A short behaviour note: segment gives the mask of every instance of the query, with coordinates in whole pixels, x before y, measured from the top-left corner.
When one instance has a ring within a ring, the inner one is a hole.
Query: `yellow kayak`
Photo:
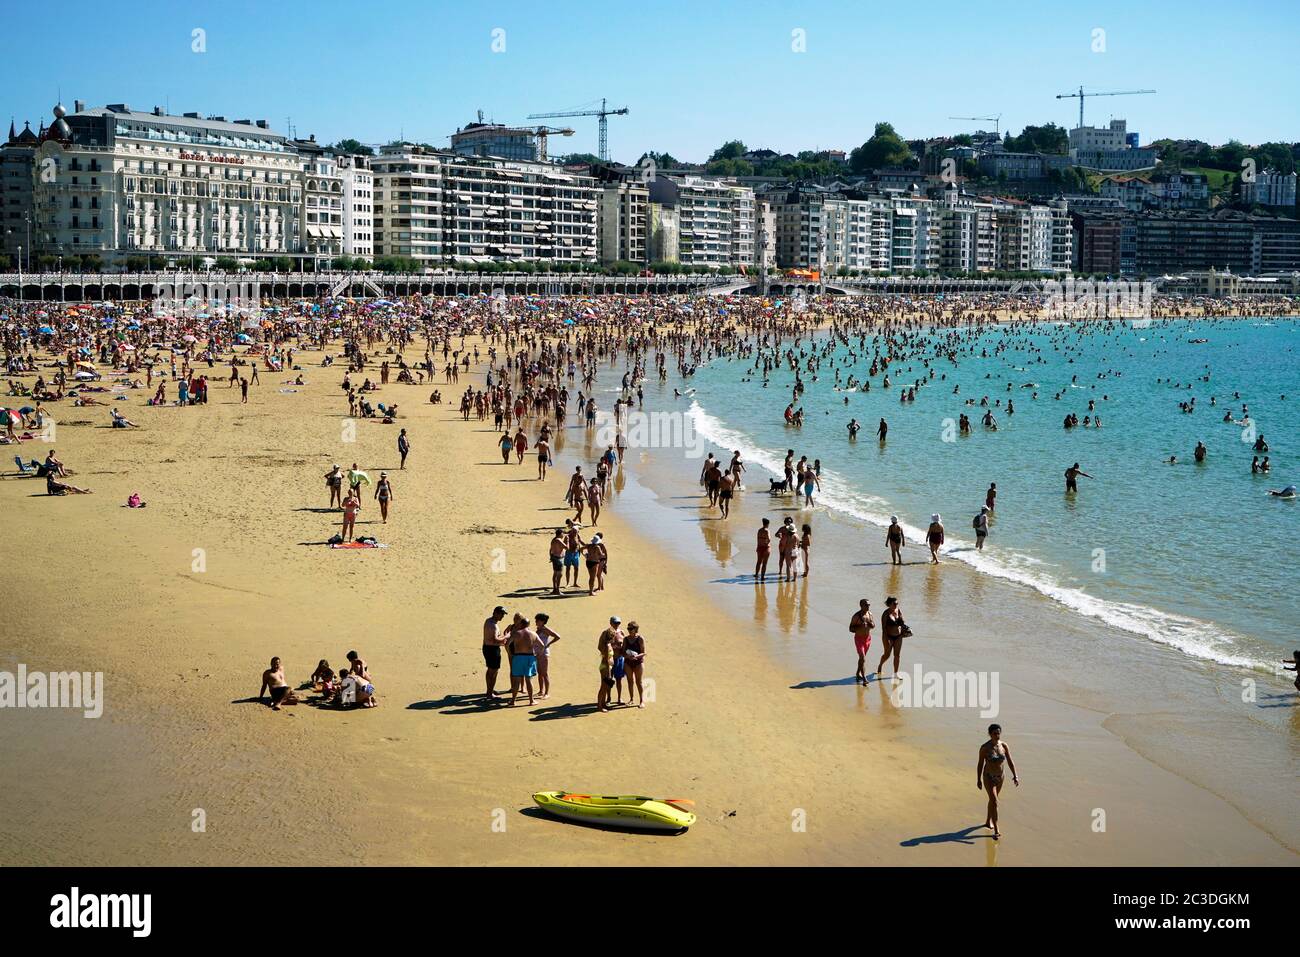
[[[536,792],[533,797],[538,806],[550,813],[569,820],[620,827],[649,830],[678,831],[686,829],[696,822],[696,815],[678,805],[694,803],[683,799],[660,799],[638,796],[603,796],[553,791]]]

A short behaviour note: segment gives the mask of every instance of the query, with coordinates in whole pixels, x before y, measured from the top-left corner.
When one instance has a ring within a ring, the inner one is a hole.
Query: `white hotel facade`
[[[122,104],[87,110],[79,102],[71,115],[56,106],[54,121],[43,134],[33,160],[33,251],[52,254],[99,253],[106,264],[136,253],[153,253],[171,257],[200,256],[272,257],[304,252],[305,202],[302,157],[263,120],[228,121],[223,117],[171,116],[158,109],[139,113]]]

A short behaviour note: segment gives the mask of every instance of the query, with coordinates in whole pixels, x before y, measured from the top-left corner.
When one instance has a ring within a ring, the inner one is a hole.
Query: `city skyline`
[[[1068,128],[1077,124],[1078,100],[1056,97],[1081,85],[1088,91],[1155,89],[1154,95],[1088,101],[1085,122],[1093,126],[1124,117],[1145,143],[1162,137],[1253,143],[1294,140],[1300,108],[1283,98],[1268,98],[1295,68],[1281,66],[1249,76],[1219,74],[1207,59],[1289,64],[1285,31],[1260,31],[1258,24],[1287,11],[1280,3],[1261,4],[1250,21],[1223,17],[1217,10],[1184,5],[1142,10],[1110,2],[1055,13],[1045,26],[1041,6],[1004,4],[997,22],[963,23],[964,7],[941,3],[920,22],[883,22],[880,9],[830,2],[808,11],[733,6],[702,10],[678,2],[603,12],[597,19],[578,5],[497,4],[491,11],[437,9],[400,0],[382,6],[371,22],[358,22],[356,8],[336,2],[314,4],[308,21],[300,9],[243,3],[197,4],[60,36],[61,56],[52,67],[46,43],[22,42],[6,59],[8,109],[16,124],[49,122],[55,98],[96,106],[127,101],[134,109],[264,117],[276,131],[329,143],[350,137],[371,145],[401,139],[446,147],[450,133],[474,119],[477,109],[497,122],[523,123],[527,114],[581,109],[603,98],[631,112],[609,120],[611,157],[629,164],[650,149],[699,163],[727,139],[782,152],[855,148],[869,137],[875,122],[888,121],[908,140],[993,126],[948,117],[1000,115],[1003,132],[1049,122]],[[575,134],[553,144],[552,153],[597,152],[596,119],[571,120]],[[24,7],[8,14],[15,37],[36,38],[48,31],[41,15]],[[66,16],[74,22],[96,8],[73,2]],[[128,79],[121,76],[121,62],[150,64]],[[1205,44],[1207,60],[1189,54]]]

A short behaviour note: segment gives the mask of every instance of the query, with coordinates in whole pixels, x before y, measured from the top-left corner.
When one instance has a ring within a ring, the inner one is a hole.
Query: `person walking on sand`
[[[485,675],[485,698],[490,699],[501,697],[500,693],[494,689],[501,664],[501,648],[508,641],[498,625],[508,613],[503,606],[497,606],[483,624],[482,637],[482,653],[486,668]]]
[[[930,551],[932,564],[939,564],[938,551],[945,541],[945,534],[939,513],[933,513],[927,532],[927,541]]]
[[[856,681],[862,684],[867,684],[865,668],[866,664],[866,656],[869,652],[871,640],[871,632],[875,625],[874,619],[871,613],[869,600],[862,598],[859,603],[859,610],[853,615],[849,624],[849,629],[853,636],[858,658],[857,662]]]
[[[539,438],[536,448],[538,469],[538,479],[544,481],[547,473],[547,467],[551,464],[550,451],[550,445],[546,438]]]
[[[896,598],[891,596],[886,599],[886,610],[881,620],[883,653],[876,670],[877,674],[883,675],[883,667],[892,654],[894,667],[894,677],[897,678],[900,663],[902,640],[911,633],[902,616],[901,609]]]
[[[342,494],[343,474],[339,465],[335,464],[330,471],[324,474],[325,483],[330,492],[329,508],[333,508],[337,504],[341,509],[343,496]]]
[[[400,457],[399,469],[404,471],[406,460],[410,450],[410,442],[405,428],[402,428],[397,439],[397,446]]]
[[[549,658],[551,646],[560,640],[561,636],[549,627],[549,616],[545,613],[538,613],[534,620],[534,632],[537,637],[534,647],[534,653],[537,664],[539,700],[548,699],[550,690],[549,671]]]
[[[1093,477],[1080,469],[1080,464],[1077,462],[1065,470],[1066,492],[1077,492],[1077,477],[1081,476],[1091,478]]]
[[[597,533],[585,547],[584,551],[587,570],[589,575],[589,595],[604,589],[604,581],[608,552],[606,547],[603,543],[603,537],[601,533]]]
[[[602,486],[600,482],[597,478],[593,478],[586,490],[587,500],[590,508],[591,520],[591,524],[594,526],[598,525],[598,520],[601,509],[603,494]]]
[[[718,499],[718,506],[720,510],[722,520],[728,518],[732,499],[734,494],[735,476],[730,472],[724,472],[719,480]]]
[[[636,706],[640,709],[644,709],[643,673],[646,653],[644,636],[640,632],[638,623],[633,621],[628,623],[627,634],[624,640],[623,648],[629,695],[629,704],[633,704],[634,698],[638,702]]]
[[[350,490],[347,496],[342,503],[343,516],[342,531],[342,536],[345,542],[350,542],[354,536],[356,519],[361,506],[359,495],[354,491]]]
[[[383,525],[387,523],[389,504],[395,497],[390,483],[385,472],[381,472],[379,480],[375,488],[374,498],[379,502],[380,511]]]
[[[522,464],[526,452],[529,447],[529,442],[521,424],[518,428],[514,437],[514,447],[516,455],[516,464]]]
[[[988,726],[989,739],[980,747],[977,766],[977,787],[986,792],[988,801],[984,827],[992,828],[994,841],[1000,840],[1001,834],[999,826],[999,799],[1004,780],[1004,763],[1011,772],[1013,784],[1019,786],[1018,775],[1008,747],[1001,739],[1002,726],[995,723]]]
[[[502,456],[502,464],[508,465],[511,453],[514,447],[514,441],[508,432],[503,432],[498,441],[499,446]]]
[[[597,698],[597,711],[608,712],[610,709],[608,705],[610,692],[615,683],[612,675],[612,648],[615,641],[623,642],[624,635],[620,627],[621,619],[616,616],[609,618],[609,627],[600,633],[597,646],[600,657],[599,672],[601,683]]]
[[[891,523],[887,531],[887,542],[891,555],[891,564],[902,565],[901,549],[905,543],[904,533],[897,516],[893,515],[890,520]]]
[[[757,533],[756,554],[756,564],[754,576],[756,582],[765,581],[768,562],[770,556],[771,542],[771,535],[769,531],[770,519],[764,517],[760,528]]]

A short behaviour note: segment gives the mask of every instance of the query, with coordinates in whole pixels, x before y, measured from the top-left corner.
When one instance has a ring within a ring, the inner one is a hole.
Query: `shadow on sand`
[[[978,834],[972,833],[984,829],[982,825],[968,827],[959,831],[916,837],[900,842],[901,847],[915,847],[928,844],[937,844],[956,843],[974,845],[977,839],[991,840],[993,833]]]

